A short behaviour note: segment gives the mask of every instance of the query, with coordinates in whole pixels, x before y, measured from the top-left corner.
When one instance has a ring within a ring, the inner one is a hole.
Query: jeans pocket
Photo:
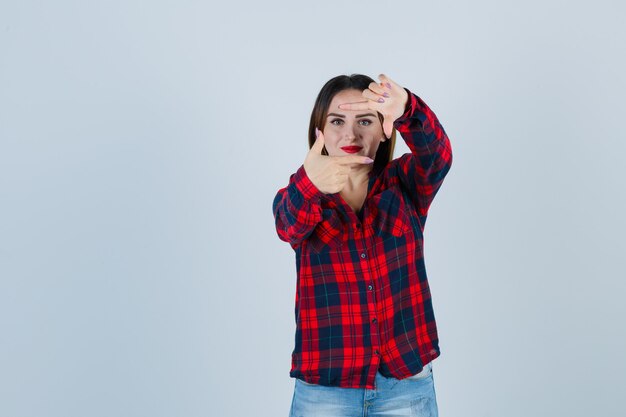
[[[438,417],[438,411],[436,402],[434,398],[428,397],[421,397],[411,402],[411,413],[412,417]]]

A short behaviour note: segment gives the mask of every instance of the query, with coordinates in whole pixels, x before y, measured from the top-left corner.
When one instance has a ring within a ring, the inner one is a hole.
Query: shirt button
[[[372,285],[368,285],[368,290],[371,291],[373,290],[373,286]]]
[[[377,323],[377,319],[375,318],[374,317],[372,321],[374,324]]]
[[[374,353],[376,354],[374,355],[379,355],[379,350],[377,349],[375,349]]]
[[[365,259],[363,258],[366,258],[366,254],[365,253],[361,253],[360,257],[361,255],[361,258]]]

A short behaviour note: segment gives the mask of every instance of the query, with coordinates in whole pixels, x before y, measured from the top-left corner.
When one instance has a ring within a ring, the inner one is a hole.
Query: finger
[[[348,103],[343,103],[338,106],[340,109],[347,110],[366,110],[370,109],[370,105],[371,101],[367,100],[368,101],[363,101]]]
[[[349,175],[349,174],[351,170],[351,166],[349,165],[339,164],[337,167],[337,174],[345,175]]]
[[[349,174],[347,173],[343,174],[342,172],[342,174],[338,174],[335,176],[335,180],[337,184],[343,183],[346,182],[349,177]]]
[[[310,151],[320,155],[324,146],[324,135],[322,131],[316,128],[317,136],[316,140],[310,150]]]
[[[381,103],[381,104],[385,102],[385,98],[381,95],[377,94],[372,91],[368,89],[369,90],[364,90],[362,93],[363,97],[376,103]]]
[[[393,121],[391,121],[389,117],[386,117],[383,121],[383,129],[384,133],[387,138],[391,138],[391,136],[393,129]]]
[[[389,97],[389,94],[384,90],[383,86],[377,83],[373,82],[369,84],[368,88],[374,93],[384,97]]]
[[[378,77],[385,88],[386,87],[387,89],[391,89],[399,87],[399,85],[386,75],[381,73]]]
[[[333,188],[332,194],[339,193],[342,191],[345,186],[347,182],[348,181],[344,181],[340,183],[336,183]]]
[[[334,161],[339,164],[343,165],[366,164],[370,164],[374,162],[374,160],[368,157],[364,156],[351,155],[349,156],[337,156],[333,157]]]

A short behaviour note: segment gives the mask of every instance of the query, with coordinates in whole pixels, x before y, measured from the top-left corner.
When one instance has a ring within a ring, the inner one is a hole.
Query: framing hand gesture
[[[378,84],[373,82],[361,93],[366,100],[357,102],[343,104],[339,105],[339,109],[350,110],[374,110],[380,112],[383,116],[383,131],[388,139],[392,134],[394,121],[404,114],[405,109],[408,98],[408,94],[405,89],[396,83],[384,74],[380,74],[378,77],[381,82]]]
[[[324,146],[324,133],[316,129],[317,139],[309,151],[304,162],[304,168],[307,175],[311,181],[322,193],[327,194],[338,193],[343,189],[348,180],[348,177],[352,166],[366,164],[370,164],[374,162],[371,158],[364,156],[349,155],[345,156],[328,156],[321,153]]]

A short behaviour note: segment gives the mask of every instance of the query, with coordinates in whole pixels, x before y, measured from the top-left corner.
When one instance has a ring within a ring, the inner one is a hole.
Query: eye
[[[343,124],[343,120],[341,119],[334,119],[330,121],[330,124],[333,125],[337,126]]]
[[[368,126],[372,124],[373,122],[371,120],[367,119],[361,119],[360,121],[359,119],[359,124],[363,126]]]

